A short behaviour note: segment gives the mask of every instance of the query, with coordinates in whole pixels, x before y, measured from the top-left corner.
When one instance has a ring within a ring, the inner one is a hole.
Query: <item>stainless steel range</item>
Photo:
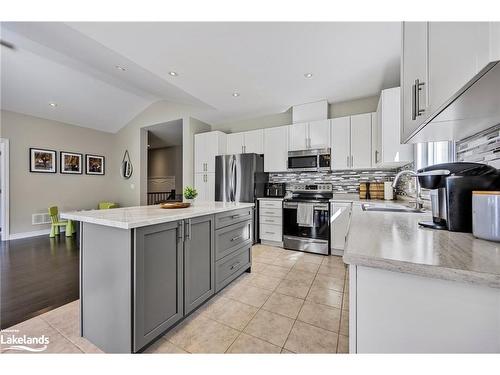
[[[290,249],[328,255],[330,250],[330,206],[329,202],[333,195],[332,184],[314,184],[310,185],[302,184],[298,184],[291,187],[291,196],[285,199],[283,205],[283,239],[285,248]]]

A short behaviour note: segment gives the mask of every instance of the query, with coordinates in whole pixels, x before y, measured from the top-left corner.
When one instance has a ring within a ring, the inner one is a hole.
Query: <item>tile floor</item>
[[[147,349],[145,353],[348,353],[348,288],[346,268],[341,257],[326,257],[256,244],[253,248],[253,261],[252,272],[244,274],[193,314]],[[51,337],[46,353],[99,353],[99,349],[79,335],[78,300],[9,328],[20,330],[15,334],[44,335]]]

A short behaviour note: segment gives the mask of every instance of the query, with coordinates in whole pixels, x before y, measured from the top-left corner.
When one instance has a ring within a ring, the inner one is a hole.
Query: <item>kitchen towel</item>
[[[313,206],[312,204],[302,203],[298,203],[297,210],[297,223],[299,226],[308,227],[313,227]]]

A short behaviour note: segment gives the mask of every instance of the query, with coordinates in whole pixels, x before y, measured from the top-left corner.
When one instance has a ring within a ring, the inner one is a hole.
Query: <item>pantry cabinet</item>
[[[253,153],[260,154],[264,154],[264,130],[262,129],[255,130],[246,132],[234,133],[227,135],[227,153],[230,154]]]
[[[289,150],[292,151],[320,148],[330,148],[330,120],[326,119],[327,120],[321,120],[304,123],[298,123],[290,125],[289,130]]]
[[[287,170],[288,144],[288,126],[277,127],[264,129],[264,172],[282,172]]]
[[[214,131],[210,132],[195,134],[194,139],[194,173],[215,173],[215,157],[218,155],[222,155],[226,153],[226,134],[220,131]]]
[[[372,115],[372,159],[374,167],[391,168],[399,167],[407,164],[413,161],[413,145],[405,144],[400,144],[400,108],[401,104],[400,97],[401,89],[399,87],[383,90],[378,103],[377,112]]]

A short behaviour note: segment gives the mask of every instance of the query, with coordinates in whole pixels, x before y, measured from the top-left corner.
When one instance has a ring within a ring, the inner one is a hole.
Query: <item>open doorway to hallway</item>
[[[183,173],[183,123],[181,119],[155,125],[147,128],[148,149],[147,162],[147,205],[153,205],[168,201],[182,201]]]

